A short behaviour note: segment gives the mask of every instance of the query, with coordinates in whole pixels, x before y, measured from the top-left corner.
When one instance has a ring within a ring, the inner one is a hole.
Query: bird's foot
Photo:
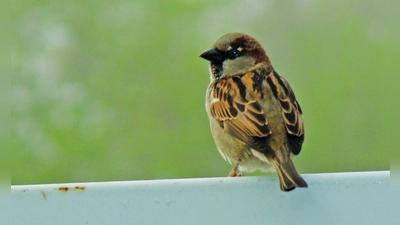
[[[237,163],[230,172],[229,175],[229,177],[240,177],[244,176],[243,172],[241,172],[241,171],[237,173],[238,167],[239,167],[239,163]]]

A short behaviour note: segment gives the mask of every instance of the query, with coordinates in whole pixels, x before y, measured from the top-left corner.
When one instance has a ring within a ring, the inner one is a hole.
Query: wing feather
[[[246,90],[242,81],[246,75],[242,77],[236,76],[220,80],[215,84],[213,94],[213,99],[210,106],[210,110],[211,114],[227,132],[252,147],[259,148],[256,144],[254,138],[261,138],[266,137],[271,133],[264,110],[254,97],[245,92]]]
[[[292,89],[289,84],[285,79],[281,77],[275,72],[273,75],[277,82],[273,82],[276,87],[276,91],[282,110],[282,114],[288,134],[288,140],[289,148],[292,153],[296,155],[300,153],[304,139],[304,125],[302,117],[302,110],[296,98]]]
[[[212,95],[213,99],[210,105],[210,111],[215,120],[229,133],[253,148],[264,152],[268,149],[265,139],[271,132],[265,113],[262,107],[255,97],[251,95],[252,92],[246,90],[246,83],[251,79],[255,80],[260,78],[254,73],[250,72],[242,76],[234,76],[219,80],[215,83]],[[282,117],[286,128],[289,148],[292,153],[296,155],[300,153],[304,139],[304,125],[302,117],[302,111],[288,82],[274,71],[268,75],[267,80],[275,96],[278,100],[281,107]]]

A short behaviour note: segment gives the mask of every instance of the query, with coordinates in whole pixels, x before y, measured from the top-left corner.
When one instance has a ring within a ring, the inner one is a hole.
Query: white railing
[[[208,178],[159,180],[86,183],[51,184],[41,185],[17,185],[11,187],[11,211],[14,225],[100,225],[104,224],[111,225],[145,225],[172,224],[196,225],[200,224],[215,225],[300,224],[304,225],[339,224],[391,224],[389,221],[390,171],[373,172],[332,173],[322,174],[303,174],[304,179],[309,183],[309,188],[299,189],[286,193],[280,191],[277,178],[269,176],[261,177]]]

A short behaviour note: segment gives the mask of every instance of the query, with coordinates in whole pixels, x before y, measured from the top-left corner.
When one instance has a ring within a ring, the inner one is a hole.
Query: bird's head
[[[228,33],[217,40],[212,48],[202,53],[200,57],[210,61],[210,71],[213,79],[217,79],[247,72],[251,68],[260,63],[264,63],[271,64],[263,48],[257,40],[243,33]]]

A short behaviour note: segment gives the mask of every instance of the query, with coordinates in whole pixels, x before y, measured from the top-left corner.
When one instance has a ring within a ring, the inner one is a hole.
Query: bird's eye
[[[228,52],[230,60],[231,59],[233,59],[238,57],[240,52],[236,49],[233,49]]]

